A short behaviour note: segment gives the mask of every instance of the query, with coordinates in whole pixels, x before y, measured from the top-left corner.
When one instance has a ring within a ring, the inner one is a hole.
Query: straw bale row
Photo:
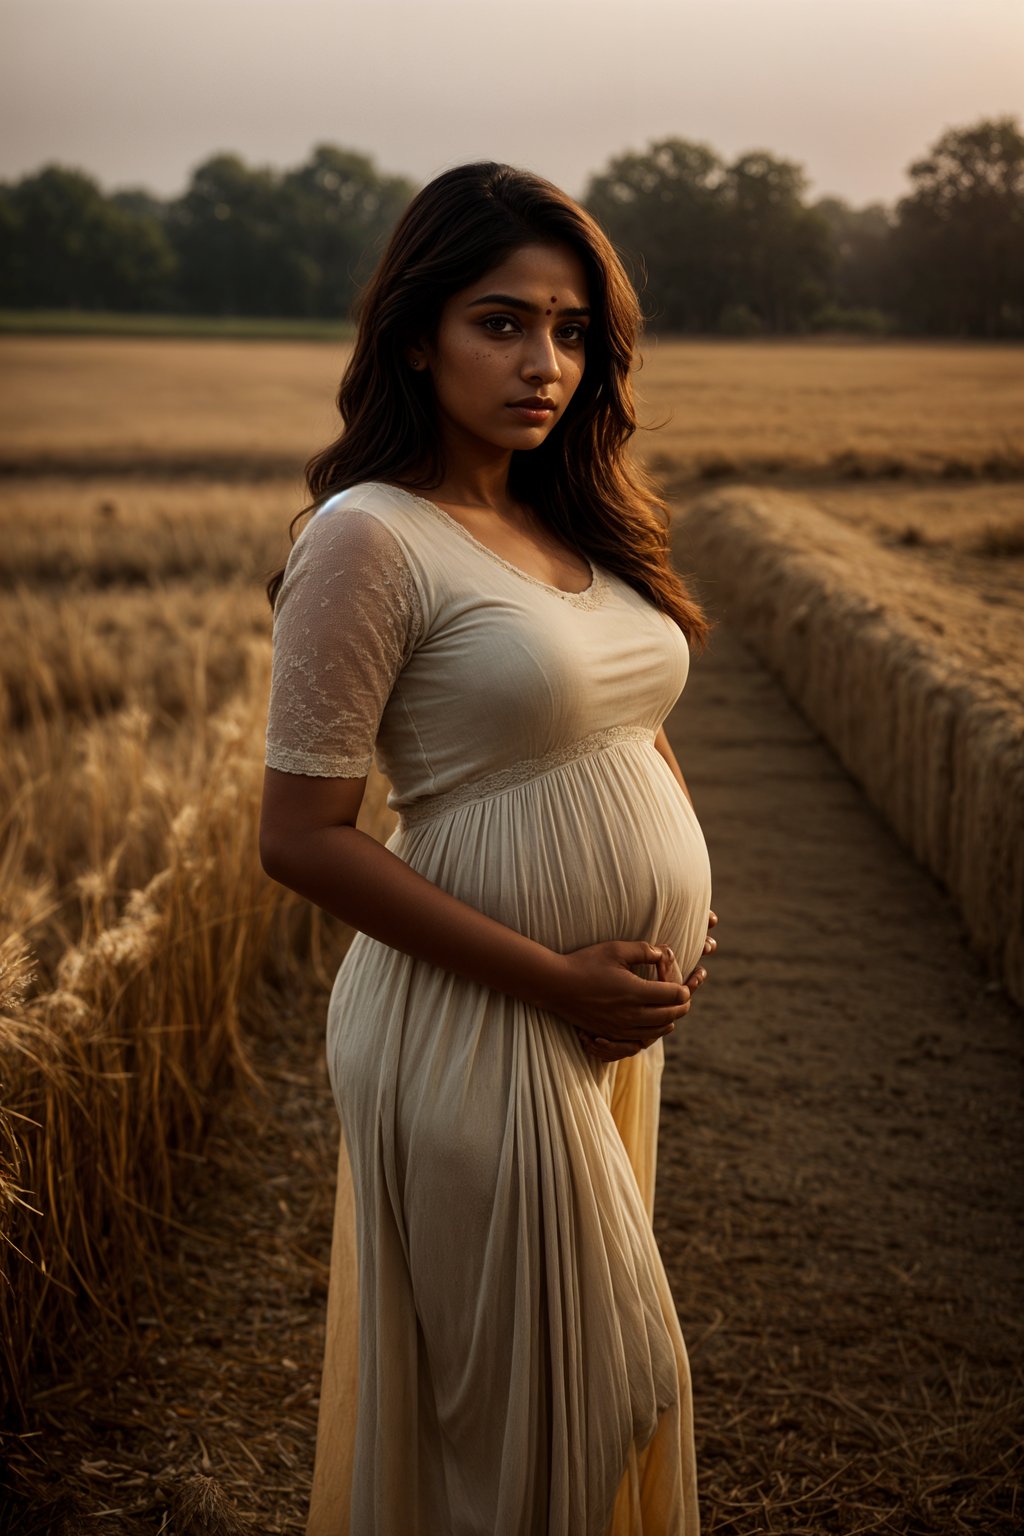
[[[695,576],[712,617],[728,621],[749,642],[907,847],[953,896],[974,947],[1016,1000],[1024,1004],[1024,698],[1012,655],[994,652],[979,618],[981,605],[969,590],[952,587],[906,556],[819,512],[808,498],[739,486],[701,497],[674,521],[674,545],[679,569]]]

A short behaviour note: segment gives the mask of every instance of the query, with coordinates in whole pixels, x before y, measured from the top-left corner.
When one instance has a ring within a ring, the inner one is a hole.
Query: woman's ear
[[[423,371],[427,365],[427,361],[423,347],[419,345],[411,345],[406,350],[406,360],[410,368],[416,371]]]

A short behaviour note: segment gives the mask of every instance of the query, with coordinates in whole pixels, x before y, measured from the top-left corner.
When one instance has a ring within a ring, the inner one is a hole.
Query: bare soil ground
[[[984,978],[948,900],[873,814],[849,779],[738,638],[719,625],[668,724],[711,849],[720,946],[686,1024],[670,1047],[664,1090],[656,1226],[692,1356],[705,1536],[976,1532],[994,1536],[1018,1530],[1021,1508],[1024,1156],[1020,1130],[1024,1015]],[[301,1533],[312,1462],[338,1130],[321,1048],[326,987],[270,1009],[254,1033],[268,1094],[262,1103],[236,1096],[222,1106],[204,1160],[182,1173],[190,1185],[166,1319],[151,1322],[142,1360],[83,1359],[74,1379],[39,1384],[37,1432],[13,1448],[13,1464],[37,1483],[41,1463],[77,1524],[27,1523],[11,1529],[140,1533],[210,1530],[183,1513],[190,1494],[219,1494],[250,1531]]]

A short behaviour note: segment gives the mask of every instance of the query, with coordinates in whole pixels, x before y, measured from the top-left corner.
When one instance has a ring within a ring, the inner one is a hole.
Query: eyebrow
[[[511,308],[517,309],[532,315],[538,315],[544,312],[544,307],[510,295],[496,293],[483,296],[470,302],[469,308],[488,304],[499,303]],[[557,311],[559,316],[587,317],[591,316],[591,308],[583,307],[564,307]]]

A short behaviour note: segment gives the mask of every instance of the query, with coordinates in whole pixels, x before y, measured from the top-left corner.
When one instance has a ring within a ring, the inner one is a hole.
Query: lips
[[[507,408],[524,424],[534,426],[546,426],[552,419],[556,408],[554,402],[543,397],[535,396],[508,404]]]

